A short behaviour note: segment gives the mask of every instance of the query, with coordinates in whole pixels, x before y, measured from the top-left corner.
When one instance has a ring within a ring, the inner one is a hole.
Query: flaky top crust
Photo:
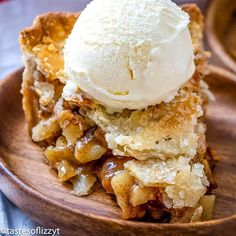
[[[38,16],[35,19],[32,26],[28,27],[24,29],[20,32],[19,41],[20,44],[22,48],[30,51],[37,44],[41,42],[42,42],[44,36],[48,36],[52,37],[55,41],[59,42],[65,40],[67,35],[71,30],[80,13],[60,12],[49,12]],[[66,33],[62,34],[57,34],[62,31],[62,30]]]
[[[38,16],[35,19],[32,26],[26,28],[20,32],[19,42],[23,50],[31,51],[34,46],[42,41],[43,36],[48,36],[52,37],[55,41],[59,42],[65,40],[67,35],[71,30],[80,13],[60,12],[50,12]],[[189,25],[193,43],[194,49],[201,47],[202,43],[201,44],[202,37],[203,21],[203,17],[200,10],[196,4],[185,4],[180,7],[189,14],[190,18],[190,25]],[[63,27],[63,31],[65,31],[65,34],[58,35],[58,32],[61,31],[61,27]]]

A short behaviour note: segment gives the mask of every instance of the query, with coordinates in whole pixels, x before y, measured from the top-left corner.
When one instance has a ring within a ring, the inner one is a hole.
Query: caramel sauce
[[[102,185],[106,191],[107,193],[114,194],[111,184],[111,180],[113,176],[117,174],[117,172],[118,172],[124,169],[124,163],[126,163],[128,161],[134,159],[130,157],[121,157],[109,156],[103,164],[99,174],[101,181]]]

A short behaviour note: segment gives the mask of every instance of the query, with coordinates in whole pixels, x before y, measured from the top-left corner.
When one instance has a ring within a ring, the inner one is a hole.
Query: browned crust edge
[[[43,22],[48,19],[55,21],[59,21],[65,24],[72,18],[78,18],[80,14],[79,12],[75,13],[69,12],[49,12],[38,16],[34,19],[32,26],[28,27],[24,29],[20,32],[19,41],[20,45],[24,48],[25,46],[28,47],[28,46],[32,47],[36,44],[39,43],[44,33],[47,29],[46,26],[48,25],[44,25]],[[181,7],[184,11],[188,13],[190,17],[190,21],[198,24],[200,29],[203,29],[203,22],[204,18],[199,7],[195,4],[185,4],[181,5]]]
[[[188,13],[190,17],[190,21],[196,22],[198,24],[202,27],[203,27],[203,24],[204,18],[201,11],[197,5],[193,3],[189,4],[185,4],[181,5],[181,7],[184,11]]]
[[[29,48],[28,47],[32,48],[35,45],[40,42],[42,37],[45,33],[47,30],[47,24],[43,23],[49,19],[52,21],[58,22],[58,21],[65,25],[68,25],[68,21],[74,20],[74,19],[79,17],[80,13],[64,12],[49,12],[38,16],[34,19],[32,26],[28,27],[24,29],[20,32],[19,41],[20,45],[24,48],[25,47]]]

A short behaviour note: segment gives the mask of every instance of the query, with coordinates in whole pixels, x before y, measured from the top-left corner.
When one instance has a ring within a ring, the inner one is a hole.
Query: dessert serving
[[[207,72],[207,62],[208,54],[204,51],[202,42],[203,18],[199,9],[193,4],[183,5],[181,8],[169,0],[93,0],[82,13],[48,13],[37,17],[32,27],[23,30],[20,35],[20,42],[25,65],[22,88],[25,117],[32,140],[42,146],[45,158],[50,166],[57,170],[59,181],[70,181],[73,186],[73,193],[82,196],[92,193],[95,182],[100,182],[106,192],[115,196],[123,219],[150,218],[159,222],[191,222],[211,219],[214,203],[214,196],[210,192],[216,186],[211,171],[211,157],[206,149],[204,113],[208,99],[213,97],[203,79]]]

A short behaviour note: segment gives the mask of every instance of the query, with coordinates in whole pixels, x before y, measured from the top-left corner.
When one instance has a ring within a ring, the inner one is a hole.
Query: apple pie
[[[142,109],[136,110],[125,109],[121,112],[115,113],[110,113],[100,105],[80,91],[74,96],[63,98],[62,92],[67,80],[64,68],[63,47],[80,13],[48,13],[38,16],[31,27],[24,29],[20,34],[20,43],[25,67],[22,84],[23,104],[27,126],[33,141],[43,148],[45,158],[49,165],[56,170],[60,181],[68,181],[72,183],[74,195],[82,196],[92,193],[95,182],[99,181],[107,193],[115,195],[118,204],[121,209],[122,219],[147,218],[160,222],[191,222],[205,220],[211,218],[214,202],[214,196],[210,191],[216,187],[211,170],[211,159],[206,147],[204,116],[206,104],[213,97],[203,79],[208,72],[207,65],[208,53],[203,50],[203,17],[197,6],[193,4],[182,5],[182,9],[188,13],[190,17],[189,29],[191,34],[194,52],[195,72],[191,79],[180,88],[177,94],[172,100]]]

